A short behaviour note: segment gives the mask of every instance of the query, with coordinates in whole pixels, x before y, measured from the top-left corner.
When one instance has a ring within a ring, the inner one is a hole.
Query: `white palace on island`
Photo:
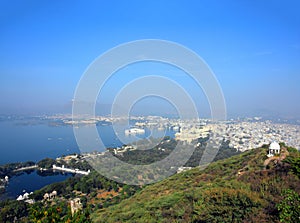
[[[90,173],[90,170],[86,171],[81,170],[77,169],[66,168],[63,164],[62,167],[61,167],[54,165],[52,166],[53,170],[57,170],[67,172],[74,173],[78,174],[87,175]]]

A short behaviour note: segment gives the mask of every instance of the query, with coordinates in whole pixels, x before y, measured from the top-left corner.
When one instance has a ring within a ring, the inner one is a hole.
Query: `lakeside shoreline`
[[[46,177],[56,175],[57,173],[68,174],[72,174],[87,175],[91,169],[84,168],[86,169],[81,169],[77,166],[72,163],[64,161],[71,157],[78,159],[82,162],[85,160],[80,159],[80,154],[74,154],[64,155],[55,159],[49,158],[45,158],[37,162],[30,161],[14,163],[8,163],[0,166],[0,195],[3,196],[7,192],[6,189],[9,184],[11,179],[16,177],[21,176],[25,173],[30,174],[36,170],[36,174],[42,177]],[[67,168],[64,167],[67,166]]]

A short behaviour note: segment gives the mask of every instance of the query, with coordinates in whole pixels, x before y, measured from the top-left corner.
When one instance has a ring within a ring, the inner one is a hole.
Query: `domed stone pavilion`
[[[268,157],[271,157],[277,154],[280,154],[280,147],[279,143],[278,143],[274,141],[274,142],[271,143],[269,147],[269,150]]]

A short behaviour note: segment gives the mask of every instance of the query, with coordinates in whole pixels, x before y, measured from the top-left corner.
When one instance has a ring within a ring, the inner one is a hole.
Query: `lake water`
[[[35,170],[28,173],[24,172],[20,175],[12,177],[9,181],[8,186],[7,184],[5,193],[0,195],[0,200],[4,200],[8,198],[15,199],[20,195],[25,193],[25,191],[29,193],[42,188],[43,187],[52,183],[57,182],[63,181],[68,178],[74,175],[72,174],[64,173],[57,173],[53,175],[43,176],[38,175],[36,170],[35,172]]]
[[[39,122],[36,124],[28,124],[17,121],[0,121],[0,165],[7,163],[17,162],[32,161],[36,162],[46,157],[55,158],[68,154],[80,152],[75,139],[72,126],[53,126],[48,124],[48,122]],[[52,176],[40,176],[34,171],[29,174],[25,173],[19,176],[13,177],[10,181],[6,189],[6,193],[2,197],[7,197],[14,198],[25,190],[29,192],[33,191],[51,183],[62,181],[71,176],[72,175],[64,175],[60,174]],[[105,126],[101,125],[96,127],[105,147],[114,147],[123,145],[123,143],[127,143],[138,140],[133,136],[125,136],[124,131],[120,131],[118,135],[122,139],[122,143],[118,138],[111,126],[109,125]],[[174,137],[175,132],[171,130],[160,131],[156,129],[152,129],[152,137],[160,137],[164,135]],[[144,135],[138,137],[143,138],[150,136],[150,130],[148,128]],[[118,126],[122,129],[128,128],[127,126]]]
[[[72,126],[52,126],[47,123],[48,122],[31,125],[23,124],[18,121],[0,121],[0,165],[7,163],[30,161],[38,161],[46,157],[55,158],[64,155],[74,153],[80,153],[80,152],[75,139]],[[125,136],[124,131],[122,131],[128,126],[117,126],[124,129],[118,133],[123,142],[120,141],[114,131],[111,125],[97,126],[98,132],[106,148],[107,147],[113,147],[120,146],[124,143],[129,143],[138,139],[140,139],[134,136]],[[160,137],[164,135],[174,137],[175,133],[174,131],[168,129],[164,131],[162,130],[152,129],[152,137]],[[150,130],[146,129],[146,134],[138,137],[143,138],[150,136]]]

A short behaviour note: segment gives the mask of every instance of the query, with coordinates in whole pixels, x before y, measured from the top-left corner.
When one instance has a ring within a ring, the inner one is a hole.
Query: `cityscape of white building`
[[[218,122],[210,123],[209,121],[205,124],[200,125],[198,124],[185,123],[180,125],[181,129],[179,133],[176,133],[176,139],[190,141],[195,139],[204,137],[209,136],[213,136],[211,140],[225,140],[225,141],[229,140],[230,142],[229,146],[235,148],[240,151],[244,151],[255,148],[261,147],[262,145],[269,144],[274,141],[280,142],[284,142],[287,146],[291,146],[300,149],[300,125],[287,124],[275,123],[271,121],[259,121],[236,121]]]
[[[240,151],[243,151],[259,147],[265,144],[269,144],[274,141],[283,142],[287,145],[300,149],[300,129],[299,120],[296,124],[280,123],[268,120],[263,120],[259,117],[249,118],[225,121],[212,121],[208,119],[186,120],[156,116],[131,116],[130,119],[134,124],[124,132],[126,133],[137,134],[145,134],[144,128],[152,129],[155,128],[159,130],[170,129],[176,132],[175,137],[178,140],[189,142],[199,138],[204,138],[209,136],[211,140],[217,143],[221,140],[230,140],[230,146]],[[108,123],[128,123],[128,117],[97,116],[91,119],[87,119],[78,117],[72,119],[70,115],[59,115],[55,116],[47,117],[47,119],[53,119],[53,118],[62,120],[64,124],[81,125],[85,125],[101,123],[107,124]]]

